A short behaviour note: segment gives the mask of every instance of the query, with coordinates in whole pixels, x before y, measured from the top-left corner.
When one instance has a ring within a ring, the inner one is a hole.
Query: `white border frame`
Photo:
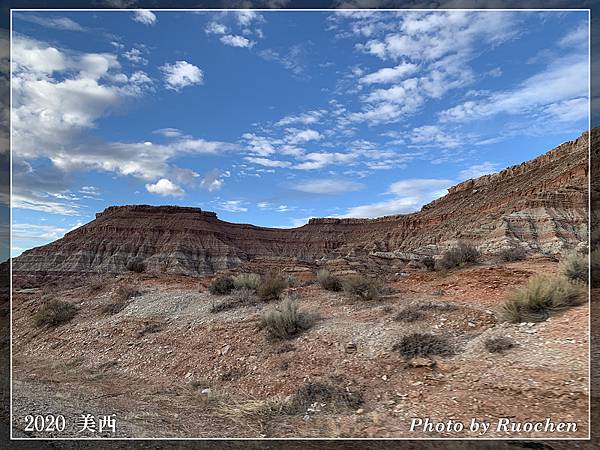
[[[394,9],[390,8],[380,9],[358,8],[322,9],[318,8],[296,9],[240,8],[212,8],[208,9],[192,8],[177,9],[173,8],[126,8],[122,9],[110,8],[105,9],[101,8],[51,8],[47,9],[25,8],[10,8],[9,13],[10,52],[9,67],[10,109],[9,114],[10,138],[10,167],[9,250],[10,274],[9,278],[10,312],[10,406],[10,441],[21,441],[136,441],[335,441],[487,441],[591,441],[592,422],[591,417],[591,266],[591,198],[591,119],[592,115],[591,76],[591,8],[547,8],[504,9],[464,8],[402,8]],[[419,12],[458,11],[489,12],[588,12],[588,179],[588,281],[588,353],[588,437],[530,437],[522,436],[493,438],[479,437],[426,437],[366,438],[362,437],[350,438],[321,437],[315,438],[310,437],[252,438],[231,438],[211,437],[207,438],[191,437],[107,437],[83,437],[79,438],[67,437],[16,437],[12,434],[14,430],[13,413],[13,388],[12,295],[12,157],[12,60],[13,12],[132,12],[141,10],[164,12],[221,12],[250,10],[260,12],[329,12],[334,13],[338,11],[375,12],[384,12],[415,11]]]

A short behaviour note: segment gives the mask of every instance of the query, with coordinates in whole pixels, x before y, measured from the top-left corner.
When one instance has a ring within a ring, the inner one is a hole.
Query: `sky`
[[[269,11],[187,12],[115,11],[48,12],[44,11],[12,12],[12,160],[13,256],[62,237],[65,233],[92,220],[98,212],[111,205],[137,204],[194,206],[217,213],[223,221],[287,228],[304,225],[310,217],[374,217],[415,212],[459,182],[527,161],[580,134],[588,128],[588,12],[454,11],[341,11],[315,12]]]

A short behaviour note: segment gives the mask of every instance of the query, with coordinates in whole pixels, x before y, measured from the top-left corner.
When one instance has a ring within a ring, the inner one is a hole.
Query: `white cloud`
[[[200,184],[202,188],[206,189],[210,192],[218,191],[223,187],[224,183],[223,178],[230,176],[229,172],[222,172],[216,169],[213,169],[204,176]]]
[[[205,28],[206,35],[207,34],[218,34],[220,35],[225,34],[228,32],[228,28],[223,24],[215,22],[210,22]]]
[[[296,115],[289,115],[284,117],[277,122],[276,125],[281,126],[285,126],[294,124],[299,123],[299,124],[308,125],[316,123],[323,117],[325,111],[321,110],[316,110],[312,111],[308,111],[308,112]]]
[[[162,178],[153,184],[146,184],[145,187],[148,192],[153,193],[164,196],[180,196],[184,195],[184,190],[179,187],[166,178]]]
[[[70,227],[63,227],[51,225],[30,224],[22,223],[16,223],[12,225],[12,230],[11,230],[13,239],[41,240],[44,241],[54,241],[63,237],[67,233],[83,225],[83,223],[79,222]]]
[[[272,160],[267,158],[257,157],[245,157],[244,159],[249,162],[261,165],[267,167],[271,167],[284,168],[289,167],[293,164],[287,161]]]
[[[303,162],[294,166],[295,169],[304,170],[311,170],[320,169],[328,165],[335,164],[346,164],[356,160],[357,155],[349,153],[344,153],[334,152],[330,153],[320,152],[315,152],[313,153],[308,153],[302,157]]]
[[[123,55],[126,59],[135,64],[139,64],[144,65],[148,64],[148,60],[143,56],[143,52],[141,49],[137,48],[133,47],[135,48],[132,48],[128,51],[124,52]]]
[[[251,48],[255,43],[242,36],[234,35],[225,35],[220,38],[220,40],[223,44],[234,47],[245,48]]]
[[[161,135],[165,137],[172,138],[179,137],[183,136],[183,132],[180,130],[176,128],[172,128],[166,127],[168,128],[164,128],[158,129],[153,131],[154,134],[158,134]]]
[[[258,23],[265,21],[261,14],[257,13],[257,12],[250,9],[245,9],[243,10],[239,10],[234,12],[238,25],[242,27],[247,27],[254,22],[260,22]]]
[[[473,179],[489,174],[494,173],[498,171],[498,164],[487,161],[480,164],[476,164],[471,166],[464,170],[460,171],[459,176],[461,180]]]
[[[137,22],[141,23],[145,25],[153,25],[157,22],[157,18],[156,15],[149,10],[136,10],[135,12],[134,10],[133,20]]]
[[[196,66],[185,61],[177,61],[172,64],[167,63],[160,67],[160,69],[164,75],[165,86],[169,89],[178,91],[185,87],[197,84],[203,84],[203,71]]]
[[[286,129],[287,134],[286,139],[289,143],[294,144],[302,143],[312,141],[317,141],[322,139],[323,137],[318,131],[310,129],[306,129],[302,130],[291,128]]]
[[[306,193],[332,195],[356,191],[365,188],[362,184],[350,181],[337,179],[315,179],[313,180],[309,180],[299,181],[295,184],[291,186],[293,190]]]
[[[448,187],[452,184],[452,180],[436,179],[408,179],[391,184],[386,194],[394,196],[390,200],[353,207],[348,209],[346,213],[339,217],[364,218],[372,218],[390,215],[412,213],[428,202],[445,194]]]
[[[418,127],[413,129],[410,139],[413,144],[419,144],[419,146],[425,147],[429,146],[447,148],[454,148],[464,144],[459,137],[451,135],[443,131],[440,127],[431,125]]]
[[[365,84],[382,83],[390,83],[399,81],[407,75],[414,73],[419,68],[416,64],[405,62],[403,62],[392,68],[384,68],[360,78],[360,82]]]
[[[234,213],[243,212],[247,212],[248,208],[242,205],[245,204],[240,200],[230,200],[228,201],[224,201],[220,203],[219,204],[219,208],[225,211]]]
[[[15,12],[12,19],[16,18],[43,26],[48,28],[73,31],[84,31],[84,28],[79,24],[71,19],[64,17],[60,17],[45,15],[44,16],[36,15],[26,12]]]

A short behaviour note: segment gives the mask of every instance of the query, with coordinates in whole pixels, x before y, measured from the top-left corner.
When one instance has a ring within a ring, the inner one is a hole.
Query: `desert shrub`
[[[446,270],[448,269],[478,262],[481,256],[479,251],[472,244],[461,242],[454,247],[448,249],[436,263],[436,268],[440,270]]]
[[[355,299],[363,301],[375,301],[380,299],[381,286],[376,281],[361,275],[354,275],[346,278],[342,282],[344,293],[348,296]]]
[[[408,306],[399,311],[393,318],[395,321],[408,322],[413,322],[421,320],[425,318],[425,315],[422,310],[416,307],[412,306]]]
[[[278,300],[283,292],[287,286],[287,282],[285,278],[281,275],[277,273],[268,273],[261,279],[261,283],[257,291],[259,298],[264,301],[269,301]]]
[[[564,258],[561,262],[560,267],[562,274],[568,279],[573,282],[584,283],[588,283],[588,272],[589,268],[587,255],[572,253]]]
[[[431,334],[414,333],[405,336],[397,343],[392,348],[392,350],[400,352],[400,354],[406,358],[425,357],[434,355],[445,356],[451,356],[455,353],[454,346],[450,343],[448,339],[442,336],[438,336]]]
[[[322,411],[332,413],[356,409],[364,402],[360,392],[353,392],[347,387],[329,382],[307,382],[298,389],[291,397],[285,406],[283,412],[290,415],[299,414],[304,414],[316,404]]]
[[[484,341],[484,345],[487,351],[491,353],[501,353],[514,347],[515,344],[513,340],[507,337],[503,336],[498,336],[496,337],[492,337],[488,338]]]
[[[499,311],[499,315],[502,320],[512,323],[542,321],[546,319],[552,311],[579,304],[582,300],[582,288],[570,282],[565,277],[557,277],[541,274],[530,278],[527,285],[514,291],[502,304]]]
[[[90,292],[97,292],[101,290],[105,287],[107,282],[103,277],[99,276],[95,276],[89,279],[88,288]]]
[[[454,303],[444,302],[425,302],[421,303],[416,303],[406,306],[396,314],[393,320],[405,322],[412,322],[424,319],[426,317],[425,312],[430,311],[444,312],[453,311],[459,308]]]
[[[261,326],[266,329],[271,338],[280,339],[286,339],[291,338],[302,332],[311,328],[314,324],[316,320],[315,316],[305,312],[299,311],[297,303],[294,299],[288,297],[278,304],[278,305],[268,309],[261,315]]]
[[[317,279],[319,283],[323,289],[335,292],[339,292],[343,289],[342,282],[339,277],[332,275],[327,269],[322,269],[317,272]]]
[[[433,271],[435,268],[435,259],[431,256],[423,256],[419,261],[419,262],[425,269],[429,271]]]
[[[145,263],[140,259],[142,258],[134,258],[128,261],[126,266],[127,270],[138,273],[141,273],[145,271]]]
[[[208,287],[210,293],[214,295],[225,295],[229,294],[234,290],[235,286],[233,278],[230,276],[220,276],[213,280]]]
[[[591,270],[592,286],[596,287],[600,286],[600,247],[592,251],[590,255]]]
[[[526,251],[521,247],[512,247],[503,250],[498,253],[498,256],[502,261],[507,262],[525,260],[527,256]]]
[[[231,294],[223,301],[219,303],[216,303],[211,306],[210,312],[215,313],[223,311],[232,309],[243,306],[255,305],[257,303],[258,299],[254,290],[243,288],[233,290]]]
[[[122,310],[126,307],[130,299],[140,294],[139,290],[134,286],[124,285],[120,285],[112,294],[111,302],[106,304],[102,308],[102,313],[110,315],[116,314]]]
[[[33,316],[34,324],[39,327],[44,326],[55,327],[68,322],[76,315],[77,311],[76,306],[68,302],[60,300],[50,300],[40,307]]]
[[[256,292],[260,285],[261,280],[260,275],[253,273],[242,273],[233,277],[234,287],[238,290],[250,290]]]

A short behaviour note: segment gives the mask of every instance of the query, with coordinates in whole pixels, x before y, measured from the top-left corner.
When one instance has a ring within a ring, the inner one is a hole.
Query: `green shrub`
[[[361,275],[355,275],[345,278],[342,283],[344,292],[349,297],[362,301],[375,301],[380,299],[381,286],[376,281]]]
[[[501,306],[499,312],[500,319],[511,323],[544,321],[552,311],[580,304],[582,300],[582,287],[569,282],[566,278],[540,274],[530,278],[527,285],[514,291],[504,302]]]
[[[392,347],[392,350],[400,352],[405,358],[426,357],[434,355],[445,356],[451,356],[455,353],[454,346],[444,337],[426,333],[414,333],[405,336],[397,343]]]
[[[36,312],[33,317],[34,324],[39,327],[44,326],[55,327],[68,322],[76,315],[77,311],[76,306],[68,302],[60,300],[50,300],[41,306]]]
[[[260,275],[253,273],[241,273],[233,278],[235,289],[242,290],[250,290],[256,292],[259,287],[261,282]]]
[[[142,260],[141,258],[134,258],[130,260],[129,260],[126,266],[127,270],[138,273],[141,273],[145,271],[145,264]]]
[[[572,282],[585,283],[587,284],[588,280],[588,273],[589,267],[587,255],[571,253],[562,260],[560,264],[561,271],[564,276]]]
[[[208,288],[210,293],[214,295],[225,295],[229,294],[234,290],[235,286],[233,278],[230,276],[220,276],[213,280],[210,284]]]
[[[280,339],[289,339],[306,330],[310,329],[314,324],[316,320],[316,316],[298,310],[297,302],[291,298],[286,298],[276,306],[267,309],[261,316],[261,326],[266,329],[271,338]]]
[[[278,300],[283,292],[287,287],[287,282],[285,278],[279,274],[275,273],[270,273],[261,278],[261,283],[257,291],[259,298],[263,301],[269,301]]]
[[[338,292],[343,289],[342,282],[339,277],[332,275],[327,269],[322,269],[317,272],[317,279],[322,288],[329,291]]]
[[[493,353],[501,353],[514,347],[515,345],[514,341],[508,337],[502,336],[493,337],[487,338],[484,342],[485,347],[488,352]]]
[[[507,262],[525,260],[527,256],[526,251],[521,247],[512,247],[503,250],[497,254],[502,261]]]
[[[463,242],[459,242],[456,246],[451,248],[444,253],[441,259],[436,262],[436,268],[439,270],[446,270],[455,267],[459,267],[468,264],[472,264],[478,262],[481,256],[479,251],[471,244]]]

